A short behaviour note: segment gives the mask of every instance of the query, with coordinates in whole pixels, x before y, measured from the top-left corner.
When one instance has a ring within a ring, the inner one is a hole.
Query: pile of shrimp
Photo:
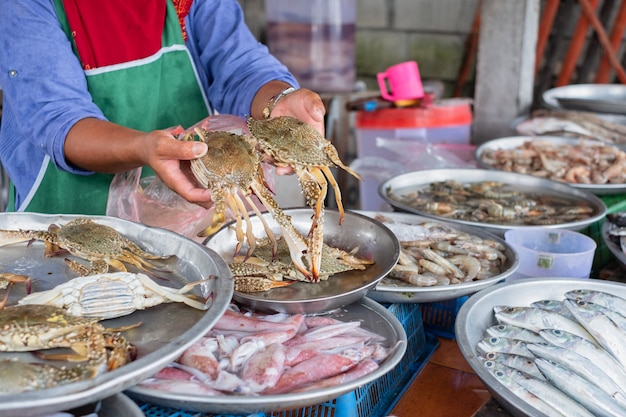
[[[486,149],[481,156],[482,162],[494,168],[509,172],[516,172],[568,183],[581,184],[622,184],[626,182],[626,153],[615,146],[596,141],[581,140],[576,144],[555,143],[548,140],[533,139],[525,141],[522,145],[508,149]]]

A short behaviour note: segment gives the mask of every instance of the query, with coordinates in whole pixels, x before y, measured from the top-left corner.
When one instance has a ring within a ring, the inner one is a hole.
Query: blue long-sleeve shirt
[[[76,122],[87,117],[107,120],[91,99],[83,70],[58,20],[52,0],[1,0],[0,5],[0,86],[4,95],[3,110],[0,128],[0,159],[17,189],[16,208],[42,173],[37,172],[47,154],[58,169],[81,175],[91,174],[68,164],[63,151],[66,134]],[[221,113],[242,116],[250,114],[250,107],[254,96],[261,86],[271,80],[281,80],[297,87],[297,82],[284,66],[268,53],[267,48],[256,40],[245,24],[242,11],[236,0],[195,0],[185,20],[188,37],[186,44],[198,72],[199,79],[213,109]]]

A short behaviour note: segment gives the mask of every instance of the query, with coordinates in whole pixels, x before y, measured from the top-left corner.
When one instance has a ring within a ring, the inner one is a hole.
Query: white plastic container
[[[318,92],[344,92],[353,91],[355,80],[355,36],[356,0],[266,0],[267,34],[267,43],[271,53],[287,66],[302,86]]]
[[[393,173],[398,174],[404,172],[399,165],[411,159],[423,158],[419,151],[425,147],[414,145],[431,144],[441,145],[448,153],[456,154],[465,161],[469,149],[474,150],[471,146],[471,127],[473,119],[470,101],[463,99],[449,99],[440,101],[426,108],[396,108],[357,112],[355,119],[357,159],[366,158],[377,158],[380,169],[365,175],[365,180],[359,184],[360,206],[361,210],[385,210],[390,208],[378,194],[378,185],[387,178],[382,177]],[[424,168],[439,168],[442,166],[430,166]],[[471,152],[470,159],[474,159]]]
[[[505,241],[512,246],[519,256],[519,266],[517,270],[517,278],[526,277],[552,277],[575,278],[589,278],[597,245],[593,239],[581,233],[569,230],[537,227],[523,227],[509,230],[505,232]]]

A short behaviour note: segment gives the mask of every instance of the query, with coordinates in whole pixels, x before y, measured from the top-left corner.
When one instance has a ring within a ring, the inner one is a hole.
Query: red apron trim
[[[192,5],[193,0],[173,0],[178,17],[181,28],[182,29],[183,39],[187,42],[187,35],[185,21],[186,16],[187,16]]]

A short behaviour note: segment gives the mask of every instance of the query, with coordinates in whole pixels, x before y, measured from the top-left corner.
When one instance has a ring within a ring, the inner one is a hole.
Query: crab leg
[[[298,230],[294,227],[290,216],[286,215],[273,198],[270,193],[266,188],[253,183],[253,190],[265,207],[267,207],[272,216],[281,228],[282,235],[289,248],[291,259],[297,269],[310,281],[317,281],[319,276],[313,276],[312,273],[305,264],[305,260],[310,265],[310,257],[307,244],[305,240]]]

